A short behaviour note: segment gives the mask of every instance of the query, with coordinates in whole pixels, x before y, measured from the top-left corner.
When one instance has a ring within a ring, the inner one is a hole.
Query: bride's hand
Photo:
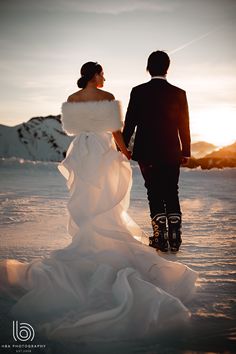
[[[124,141],[123,136],[120,130],[119,130],[115,132],[113,132],[113,136],[117,145],[122,153],[126,156],[128,160],[130,160],[132,155],[132,154],[127,148]]]

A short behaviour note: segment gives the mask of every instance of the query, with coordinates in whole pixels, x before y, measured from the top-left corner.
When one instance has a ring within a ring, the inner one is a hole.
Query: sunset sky
[[[186,90],[189,103],[192,137],[193,141],[203,140],[220,145],[226,145],[236,140],[236,49],[235,44],[236,22],[236,0],[116,0],[0,0],[0,40],[1,44],[0,73],[1,80],[0,91],[0,123],[12,126],[23,122],[35,116],[55,115],[60,113],[61,103],[67,99],[68,95],[77,90],[76,83],[81,66],[84,62],[92,60],[101,63],[104,69],[106,81],[104,89],[112,92],[122,102],[125,113],[131,88],[137,84],[150,80],[145,68],[148,55],[156,49],[166,50],[170,54],[171,64],[167,81]]]

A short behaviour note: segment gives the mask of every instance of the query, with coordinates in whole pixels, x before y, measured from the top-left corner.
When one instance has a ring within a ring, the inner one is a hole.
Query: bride
[[[2,276],[1,293],[16,300],[10,312],[14,319],[28,321],[40,333],[53,340],[69,340],[73,342],[100,340],[126,339],[147,337],[158,334],[161,330],[188,318],[190,313],[183,304],[192,292],[197,274],[182,263],[168,261],[158,255],[157,251],[141,242],[142,232],[127,213],[129,202],[132,179],[132,173],[129,161],[131,154],[127,149],[122,138],[122,117],[120,104],[112,94],[100,89],[105,81],[103,70],[99,64],[90,61],[82,66],[78,86],[82,89],[70,96],[62,106],[62,122],[64,130],[75,137],[67,152],[66,157],[58,166],[61,173],[65,176],[70,194],[68,205],[69,216],[68,231],[72,238],[70,245],[63,249],[53,251],[50,256],[28,263],[24,263],[14,260],[5,260],[1,262],[0,269]]]

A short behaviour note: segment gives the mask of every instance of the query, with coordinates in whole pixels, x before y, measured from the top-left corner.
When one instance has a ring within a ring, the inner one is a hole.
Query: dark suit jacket
[[[123,134],[124,139],[127,147],[133,133],[136,127],[136,133],[132,158],[137,161],[151,163],[159,162],[172,163],[179,163],[181,156],[190,156],[190,140],[189,119],[187,99],[185,91],[168,83],[165,79],[153,79],[148,82],[135,87],[132,89],[124,125]]]

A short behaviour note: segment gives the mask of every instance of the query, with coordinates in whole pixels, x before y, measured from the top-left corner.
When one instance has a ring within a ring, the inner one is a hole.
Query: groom
[[[151,76],[151,81],[132,88],[124,125],[123,136],[127,147],[136,127],[132,159],[138,161],[145,183],[149,204],[153,230],[153,236],[149,238],[149,245],[164,252],[168,251],[168,241],[172,252],[178,252],[181,242],[181,212],[178,193],[178,185],[180,169],[180,164],[187,164],[190,154],[190,138],[188,105],[185,91],[168,83],[166,79],[166,75],[170,64],[169,56],[164,51],[155,51],[149,56],[147,64],[147,70]]]

